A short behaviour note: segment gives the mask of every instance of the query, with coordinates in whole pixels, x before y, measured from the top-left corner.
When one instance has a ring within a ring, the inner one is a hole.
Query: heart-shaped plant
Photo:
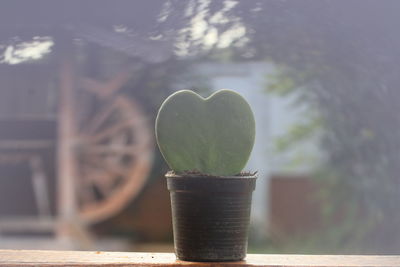
[[[251,108],[244,98],[236,92],[223,89],[206,98],[202,97],[190,90],[181,90],[169,96],[160,107],[156,121],[156,135],[158,145],[163,156],[171,169],[177,173],[196,171],[205,174],[223,176],[235,175],[241,172],[247,162],[254,144],[255,132],[255,121]]]

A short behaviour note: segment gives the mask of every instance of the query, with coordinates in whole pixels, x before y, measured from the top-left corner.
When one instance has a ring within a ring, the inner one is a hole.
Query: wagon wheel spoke
[[[137,118],[132,118],[132,119],[121,121],[114,125],[109,128],[105,129],[102,131],[96,134],[95,134],[90,138],[89,139],[90,142],[99,142],[104,139],[109,138],[117,134],[123,130],[131,127],[137,120]]]
[[[90,186],[95,196],[94,200],[90,201],[91,202],[96,202],[97,198],[98,198],[95,194],[93,189],[96,188],[99,192],[101,195],[101,197],[106,197],[111,193],[113,189],[114,181],[113,177],[101,171],[100,172],[98,168],[91,167],[87,167],[88,173],[90,178],[88,180],[90,181],[89,188]]]
[[[92,192],[94,193],[94,187],[98,190],[102,198],[107,197],[113,189],[115,182],[115,177],[120,175],[123,173],[122,170],[115,169],[111,169],[108,167],[104,166],[104,164],[100,164],[99,161],[94,161],[86,163],[89,164],[85,167],[86,173],[86,180],[88,181],[88,185],[92,188]],[[89,199],[90,202],[96,202],[98,199],[97,195],[93,198]]]
[[[93,176],[90,175],[86,167],[84,173],[85,171],[84,177],[85,177],[82,182],[82,185],[79,189],[81,193],[80,196],[80,200],[83,205],[87,205],[89,203],[93,203],[97,200],[93,185]]]
[[[118,134],[124,130],[129,129],[130,129],[134,126],[139,127],[143,126],[143,124],[148,121],[146,120],[138,120],[137,118],[134,118],[119,122],[109,128],[103,130],[89,137],[87,137],[87,141],[91,143],[97,143],[103,140],[111,137]]]
[[[98,157],[93,157],[91,161],[87,162],[98,172],[100,169],[104,172],[109,174],[110,178],[110,180],[115,178],[112,176],[122,176],[127,175],[128,171],[127,167],[117,163],[117,162],[105,159],[97,156]]]
[[[81,204],[84,208],[88,208],[86,207],[90,206],[90,203],[95,203],[96,201],[96,197],[93,185],[93,183],[86,182],[83,186],[82,185],[80,200]]]
[[[100,128],[102,124],[106,121],[113,112],[116,107],[117,103],[113,102],[104,108],[98,113],[97,113],[91,121],[83,128],[82,133],[86,135],[93,134],[96,130]]]
[[[126,146],[114,145],[110,146],[106,145],[92,145],[85,150],[89,154],[97,154],[101,155],[110,154],[117,154],[136,155],[140,153],[143,149],[140,146],[136,145],[130,145]]]
[[[104,197],[108,197],[111,193],[113,190],[113,184],[114,186],[113,180],[109,179],[110,178],[109,176],[104,174],[102,175],[98,174],[96,179],[94,182],[95,187],[99,190],[103,198]]]
[[[118,91],[129,80],[131,76],[129,72],[125,71],[118,73],[110,80],[106,82],[99,82],[95,80],[88,78],[86,78],[82,80],[82,84],[83,88],[90,92],[94,93],[98,96],[102,98],[106,97]]]

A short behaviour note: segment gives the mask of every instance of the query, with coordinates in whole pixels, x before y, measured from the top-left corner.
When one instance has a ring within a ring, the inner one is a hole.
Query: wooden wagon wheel
[[[78,107],[81,111],[81,119],[74,150],[77,161],[77,183],[78,212],[80,219],[87,223],[93,223],[108,218],[123,208],[142,188],[151,169],[153,154],[153,139],[148,122],[138,103],[118,93],[118,89],[129,79],[128,73],[120,73],[105,84],[89,79],[84,79],[82,85],[84,96],[78,96],[83,102]]]

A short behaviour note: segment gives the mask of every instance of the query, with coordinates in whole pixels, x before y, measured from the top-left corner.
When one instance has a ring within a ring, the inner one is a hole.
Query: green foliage
[[[277,67],[277,71],[275,73],[268,75],[268,84],[267,91],[278,95],[283,96],[287,95],[295,90],[298,85],[297,85],[292,76],[289,75],[285,72],[283,67]]]
[[[275,150],[277,153],[286,151],[290,149],[299,142],[313,137],[317,131],[321,129],[321,119],[316,118],[305,122],[292,125],[288,130],[286,134],[278,137],[274,140]]]
[[[359,86],[353,79],[345,80],[346,75],[335,73],[330,69],[328,79],[320,67],[312,72],[307,69],[303,72],[280,67],[277,73],[269,77],[268,92],[279,96],[292,98],[295,102],[296,107],[306,104],[309,108],[308,112],[303,113],[303,120],[291,126],[286,133],[274,140],[274,153],[284,153],[293,149],[300,143],[314,137],[316,133],[320,133],[321,141],[320,145],[328,156],[327,161],[317,168],[313,174],[315,183],[319,184],[319,190],[314,197],[321,204],[320,215],[322,220],[319,228],[305,236],[292,237],[290,242],[269,248],[286,253],[341,253],[349,251],[353,253],[370,253],[379,249],[386,250],[392,245],[377,247],[376,237],[380,238],[383,223],[389,229],[394,227],[386,222],[390,205],[383,208],[379,205],[395,197],[383,193],[385,184],[384,179],[388,180],[390,169],[384,167],[374,155],[374,150],[386,141],[377,137],[378,129],[371,129],[371,122],[380,123],[385,120],[373,121],[367,111],[371,108],[363,102],[361,95],[366,92],[339,93],[335,83],[340,81],[350,87]],[[396,244],[397,234],[392,234],[392,243]],[[383,150],[381,154],[390,157],[389,150]],[[365,170],[370,170],[361,176],[358,172]],[[346,113],[350,109],[356,109],[356,112]],[[328,81],[330,75],[336,78]],[[332,85],[329,89],[321,86]],[[378,179],[380,183],[371,183]],[[397,216],[391,216],[396,222]],[[355,161],[358,169],[354,168]],[[369,187],[363,187],[366,183]]]
[[[255,120],[250,106],[242,96],[230,90],[220,90],[205,99],[192,91],[186,90],[181,90],[168,97],[161,106],[156,119],[156,130],[157,142],[161,152],[171,169],[178,173],[189,171],[198,171],[202,173],[214,175],[236,175],[242,170],[247,162],[254,144],[255,132]]]

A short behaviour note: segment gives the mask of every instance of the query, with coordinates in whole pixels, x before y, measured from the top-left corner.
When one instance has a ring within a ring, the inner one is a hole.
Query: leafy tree
[[[242,16],[243,21],[248,27],[250,42],[236,55],[240,58],[263,59],[270,60],[282,66],[278,88],[281,93],[301,92],[300,97],[314,108],[323,125],[322,145],[330,157],[325,170],[334,170],[328,175],[325,171],[323,177],[332,176],[329,180],[331,185],[329,199],[336,209],[332,214],[344,213],[353,224],[345,227],[337,246],[342,246],[352,238],[361,235],[356,245],[368,251],[381,252],[396,252],[400,247],[400,234],[397,229],[400,222],[400,215],[397,208],[400,198],[400,178],[399,174],[400,146],[400,107],[399,103],[400,35],[396,34],[399,18],[395,11],[400,7],[400,3],[396,1],[307,1],[273,1],[259,2],[257,12],[250,16]],[[331,220],[332,225],[340,226],[338,220]]]

